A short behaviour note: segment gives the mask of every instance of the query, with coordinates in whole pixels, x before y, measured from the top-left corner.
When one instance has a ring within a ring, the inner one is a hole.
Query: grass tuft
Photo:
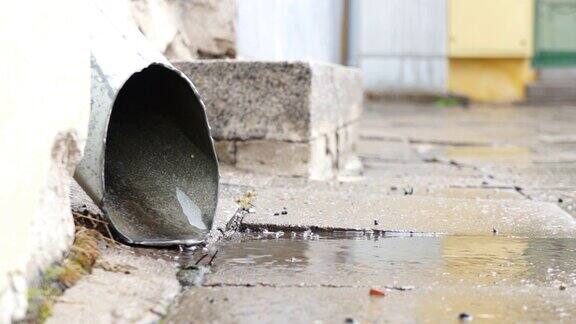
[[[32,287],[28,289],[28,305],[27,317],[21,322],[28,323],[43,323],[53,314],[53,306],[58,297],[62,295],[65,289],[72,287],[75,284],[85,275],[90,273],[97,260],[101,255],[101,249],[106,238],[95,229],[91,229],[77,225],[74,242],[67,257],[62,263],[54,265],[45,270],[41,279],[41,284],[37,287]]]

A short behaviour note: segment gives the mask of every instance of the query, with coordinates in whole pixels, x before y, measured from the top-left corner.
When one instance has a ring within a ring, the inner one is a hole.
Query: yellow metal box
[[[517,58],[528,57],[532,56],[533,38],[533,0],[449,0],[449,13],[448,17],[449,31],[449,56],[457,58]]]

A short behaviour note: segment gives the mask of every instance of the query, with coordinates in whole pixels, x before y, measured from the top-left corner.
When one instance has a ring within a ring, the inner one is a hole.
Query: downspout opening
[[[121,88],[115,99],[107,130],[104,165],[104,179],[105,189],[103,208],[118,234],[129,243],[153,245],[190,244],[201,242],[207,231],[211,228],[216,206],[218,187],[218,167],[203,106],[189,81],[177,71],[161,64],[153,64],[143,70],[132,75]]]

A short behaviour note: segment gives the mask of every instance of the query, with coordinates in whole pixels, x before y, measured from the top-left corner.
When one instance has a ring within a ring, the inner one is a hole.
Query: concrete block
[[[352,123],[344,127],[338,129],[336,133],[337,139],[337,164],[339,169],[345,168],[353,162],[357,160],[356,151],[356,145],[358,138],[358,127],[359,127],[357,123]]]
[[[309,111],[311,115],[310,132],[312,138],[335,132],[336,130],[356,122],[359,118],[362,112],[363,96],[363,89],[360,71],[356,69],[332,64],[321,64],[317,63],[310,65],[312,78],[310,96],[310,104]]]
[[[329,178],[347,156],[353,155],[354,127],[362,112],[363,97],[361,76],[359,70],[332,64],[300,62],[268,62],[221,60],[210,60],[193,62],[178,62],[174,65],[187,75],[195,84],[205,104],[213,135],[217,142],[235,143],[234,159],[230,159],[227,144],[218,144],[220,154],[227,155],[221,161],[231,161],[241,168],[260,172],[320,178]]]
[[[236,164],[236,143],[233,141],[218,141],[214,143],[219,163],[222,163],[232,165]]]
[[[357,69],[329,64],[298,62],[263,62],[220,60],[209,60],[194,62],[178,62],[174,64],[194,82],[206,105],[209,120],[213,129],[213,137],[219,140],[232,140],[265,139],[295,141],[308,141],[358,119],[362,109],[362,87],[360,74]]]
[[[307,176],[308,172],[306,167],[310,162],[312,154],[310,143],[289,143],[281,141],[271,140],[254,140],[250,141],[236,142],[236,166],[241,169],[255,171],[261,173],[284,175]]]
[[[310,142],[310,152],[311,150],[310,163],[307,165],[309,170],[308,177],[315,180],[322,180],[331,178],[336,174],[335,169],[337,166],[335,162],[337,158],[337,153],[334,149],[337,145],[334,134],[330,134],[324,137],[320,137]]]
[[[324,136],[309,142],[299,143],[279,141],[259,140],[236,142],[236,167],[242,169],[264,174],[271,174],[283,176],[292,176],[307,177],[320,180],[332,177],[334,174],[335,151],[331,150],[329,140]]]

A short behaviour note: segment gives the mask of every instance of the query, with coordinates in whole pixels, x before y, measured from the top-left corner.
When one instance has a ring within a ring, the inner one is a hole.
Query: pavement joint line
[[[243,287],[248,288],[259,287],[282,288],[369,288],[380,287],[386,289],[400,291],[410,291],[416,288],[413,286],[404,286],[386,285],[382,286],[374,285],[350,285],[328,284],[278,284],[262,282],[252,283],[232,283],[216,282],[218,283],[203,284],[202,287],[216,288],[235,287]]]
[[[459,169],[467,168],[476,171],[480,171],[478,167],[474,165],[470,164],[463,163],[454,159],[444,160],[446,159],[436,158],[432,158],[428,159],[424,158],[421,160],[426,163],[436,163],[455,167]]]
[[[524,197],[528,200],[533,200],[532,197],[524,192],[523,193],[523,188],[519,186],[514,186],[514,188],[520,195]]]
[[[556,161],[539,161],[535,160],[537,161],[532,161],[533,164],[543,164],[541,165],[550,164],[572,164],[576,163],[576,160],[572,160]]]
[[[359,135],[359,139],[364,140],[369,140],[385,142],[399,142],[397,143],[405,142],[402,138],[398,137],[379,136],[371,135]]]
[[[364,161],[370,162],[372,161],[388,163],[401,162],[405,163],[408,162],[412,162],[415,164],[425,163],[423,164],[431,163],[435,163],[443,165],[453,166],[459,168],[467,168],[476,171],[482,171],[476,165],[463,163],[454,159],[446,160],[435,157],[429,158],[421,158],[412,160],[408,159],[381,158],[381,157],[362,154],[359,154],[359,157]]]
[[[433,237],[446,235],[446,233],[438,232],[428,232],[407,230],[385,229],[387,230],[371,229],[351,229],[347,227],[331,227],[311,226],[289,225],[263,224],[250,224],[242,223],[240,231],[245,233],[247,229],[256,232],[261,231],[265,229],[273,232],[280,231],[290,231],[301,232],[309,230],[313,231],[316,234],[332,234],[342,232],[364,233],[369,232],[373,235],[381,235],[384,237],[390,236],[395,237],[399,236],[414,237]]]
[[[434,140],[421,140],[413,138],[407,137],[381,136],[373,135],[361,135],[358,137],[362,140],[369,140],[385,142],[397,142],[399,143],[406,142],[410,144],[427,144],[443,146],[466,147],[496,147],[492,144],[488,143],[461,142],[457,142]]]
[[[462,185],[464,186],[458,185],[451,185],[447,188],[462,189],[492,189],[511,190],[516,190],[514,186],[508,186],[504,185],[500,186],[496,185]]]

